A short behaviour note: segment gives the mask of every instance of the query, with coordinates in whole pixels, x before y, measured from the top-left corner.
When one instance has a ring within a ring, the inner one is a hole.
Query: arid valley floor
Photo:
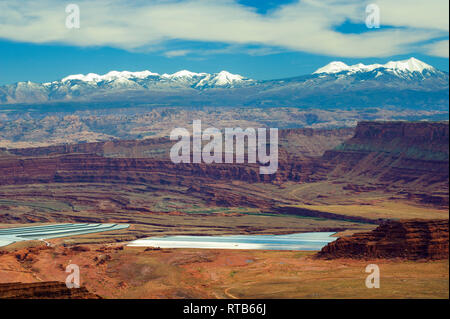
[[[58,246],[54,248],[41,247],[42,251],[22,249],[1,256],[0,281],[9,282],[65,281],[67,274],[64,267],[70,263],[79,264],[81,272],[81,283],[91,292],[106,298],[448,298],[448,261],[413,261],[378,259],[368,260],[343,259],[329,260],[320,260],[313,258],[314,252],[238,250],[170,249],[150,250],[114,244],[110,245],[90,245],[75,249]],[[365,287],[366,265],[375,263],[380,266],[380,289],[369,289]]]
[[[354,129],[289,129],[280,132],[280,165],[276,174],[265,176],[257,174],[257,166],[241,164],[173,164],[166,158],[171,142],[163,138],[101,142],[31,148],[0,149],[0,228],[60,223],[128,223],[130,227],[122,230],[46,240],[50,246],[41,241],[19,242],[0,248],[0,283],[64,281],[67,275],[64,268],[70,263],[80,265],[82,285],[90,292],[105,298],[449,298],[449,258],[432,258],[431,249],[448,249],[448,226],[446,242],[432,226],[410,231],[406,225],[401,236],[387,234],[390,246],[376,246],[372,255],[337,258],[317,258],[317,252],[293,251],[192,249],[158,249],[125,246],[132,240],[150,236],[187,235],[282,234],[322,231],[336,232],[335,236],[345,238],[355,233],[372,231],[385,221],[424,220],[433,226],[433,220],[448,220],[448,122],[362,122]],[[367,289],[365,267],[370,264],[378,264],[381,274],[381,289]],[[425,246],[407,238],[409,234],[418,234],[441,240],[436,248],[430,243]],[[417,251],[420,258],[402,258],[400,250],[405,247]],[[399,258],[380,258],[387,249]]]

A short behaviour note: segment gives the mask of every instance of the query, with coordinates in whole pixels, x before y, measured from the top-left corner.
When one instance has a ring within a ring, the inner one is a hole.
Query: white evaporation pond
[[[55,238],[80,235],[91,233],[103,232],[128,228],[130,224],[115,224],[111,223],[107,224],[92,224],[88,223],[72,224],[67,223],[63,224],[60,224],[37,226],[13,228],[0,228],[0,246],[5,246],[18,241],[34,240],[38,240]]]
[[[337,237],[330,237],[335,233],[331,232],[312,232],[308,233],[300,233],[284,235],[242,235],[220,236],[179,236],[157,237],[151,237],[135,240],[127,246],[140,247],[178,248],[192,248],[215,249],[249,249],[272,250],[319,250],[329,243],[337,239]]]

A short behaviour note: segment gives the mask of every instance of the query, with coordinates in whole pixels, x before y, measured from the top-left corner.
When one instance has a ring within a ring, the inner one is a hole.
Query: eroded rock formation
[[[449,256],[448,245],[449,247],[449,227],[448,220],[425,220],[416,219],[412,220],[388,221],[383,223],[371,232],[357,233],[349,237],[342,237],[324,247],[317,255],[317,257],[329,259],[340,258],[403,258],[412,260],[423,259],[447,259]]]
[[[399,191],[408,195],[411,199],[416,198],[421,202],[440,206],[448,206],[449,172],[449,123],[413,122],[359,122],[354,137],[348,140],[333,150],[326,151],[322,159],[323,172],[330,179],[343,178],[352,184],[363,181],[369,182],[377,188],[387,190],[391,192]],[[353,185],[350,187],[359,188],[366,185]]]
[[[23,283],[18,282],[12,283],[0,283],[0,298],[7,299],[101,299],[101,297],[95,294],[91,293],[84,287],[68,289],[65,283],[54,281],[49,281],[47,282]]]
[[[232,196],[225,192],[211,189],[208,184],[235,180],[251,183],[261,182],[279,184],[288,181],[304,183],[326,180],[333,182],[345,183],[344,189],[355,192],[380,191],[401,196],[423,204],[448,207],[448,156],[449,128],[448,123],[372,122],[358,123],[354,136],[336,148],[337,142],[353,133],[353,129],[323,130],[301,129],[284,130],[280,132],[279,163],[277,173],[270,175],[259,174],[260,164],[173,164],[168,156],[168,151],[173,142],[163,138],[148,139],[140,141],[114,141],[22,149],[3,150],[4,155],[0,157],[0,185],[14,185],[52,183],[93,183],[151,185],[177,185],[200,191],[201,195],[208,193],[207,200],[226,206],[243,202],[237,194]],[[325,144],[332,148],[322,156],[309,157],[302,154],[320,154]],[[251,206],[270,207],[270,203],[259,204],[251,202]]]

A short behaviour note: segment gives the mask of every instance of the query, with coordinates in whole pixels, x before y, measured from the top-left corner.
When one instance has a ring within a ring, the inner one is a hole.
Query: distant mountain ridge
[[[260,81],[224,71],[217,73],[197,73],[185,70],[170,74],[159,74],[147,70],[138,72],[122,71],[112,71],[100,76],[94,73],[69,75],[58,81],[44,83],[20,82],[10,85],[0,86],[0,104],[18,104],[23,103],[36,104],[74,102],[114,104],[118,102],[145,103],[154,105],[251,106],[285,106],[335,108],[348,107],[391,107],[441,110],[448,107],[448,74],[414,58],[406,60],[370,65],[358,64],[349,66],[342,62],[332,62],[310,74],[291,78]]]
[[[205,73],[197,73],[186,70],[182,70],[172,74],[159,74],[146,70],[138,72],[121,71],[111,71],[102,76],[94,73],[90,73],[86,75],[81,74],[71,75],[64,78],[60,81],[56,81],[42,84],[47,86],[60,85],[67,82],[72,83],[78,81],[94,84],[119,83],[133,86],[133,82],[142,85],[144,88],[146,83],[139,82],[139,80],[144,80],[157,82],[176,83],[197,88],[212,87],[232,87],[235,85],[242,85],[245,83],[255,81],[236,74],[232,74],[226,71],[211,74]]]
[[[323,67],[317,70],[312,74],[329,73],[335,73],[346,72],[350,73],[361,72],[368,72],[372,71],[376,69],[384,69],[396,75],[400,76],[404,73],[415,73],[413,72],[423,73],[424,71],[428,71],[433,73],[440,72],[432,66],[412,57],[408,60],[396,61],[391,61],[383,65],[381,64],[377,64],[365,65],[361,63],[349,66],[342,62],[338,61],[334,61]]]

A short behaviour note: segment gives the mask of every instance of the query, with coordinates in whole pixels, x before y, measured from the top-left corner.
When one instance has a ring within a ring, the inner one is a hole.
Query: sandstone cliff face
[[[192,176],[210,180],[239,180],[252,183],[257,182],[276,182],[289,180],[300,181],[307,181],[312,172],[316,171],[314,162],[308,159],[292,157],[284,147],[280,146],[279,153],[279,168],[276,174],[268,175],[259,174],[260,164],[175,164],[171,162],[169,154],[170,149],[175,142],[165,138],[157,138],[141,140],[119,140],[100,142],[5,150],[8,156],[0,156],[0,185],[17,184],[64,182],[104,182],[136,184],[161,183],[172,184],[193,184]],[[306,137],[315,147],[305,146],[298,151],[302,154],[321,154],[330,145],[336,146],[352,134],[352,129],[328,130],[294,129],[281,133],[281,140],[291,149],[295,149],[297,144],[305,144]]]
[[[98,295],[90,293],[85,287],[75,288],[71,289],[67,288],[65,283],[54,281],[50,281],[48,282],[24,283],[0,283],[0,299],[102,299]]]
[[[9,149],[8,152],[13,155],[32,157],[66,154],[80,153],[97,155],[107,157],[134,158],[169,158],[169,153],[170,147],[175,143],[166,138],[153,138],[155,139],[133,140],[115,140],[103,142],[97,142],[73,144],[55,145],[42,147],[24,148]]]
[[[447,259],[449,256],[448,245],[449,247],[449,229],[448,220],[417,220],[388,221],[378,226],[374,231],[363,233],[357,233],[349,237],[342,237],[324,247],[318,254],[317,257],[330,259],[339,258],[402,258],[414,260],[419,259]]]
[[[259,174],[259,164],[176,164],[168,160],[163,160],[139,158],[109,158],[88,154],[68,154],[48,157],[20,158],[9,158],[0,160],[0,185],[61,182],[105,182],[139,184],[156,183],[179,184],[193,177],[197,177],[218,180],[240,180],[248,182],[268,182],[287,179],[302,180],[312,171],[310,163],[300,164],[280,163],[278,173],[270,175]]]
[[[449,168],[449,123],[425,123],[395,122],[391,123],[375,122],[362,122],[357,125],[355,136],[336,148],[325,153],[322,159],[325,174],[331,179],[343,177],[350,182],[354,180],[366,180],[373,184],[386,188],[399,187],[412,198],[419,198],[423,201],[448,206]],[[435,195],[431,199],[428,195]]]
[[[449,131],[449,123],[419,122],[359,122],[354,137],[348,143],[358,140],[373,144],[383,144],[390,143],[396,140],[401,140],[401,144],[404,146],[415,146],[424,149],[432,149],[435,151],[442,151],[448,153]]]
[[[428,161],[435,163],[448,162],[449,156],[449,123],[436,123],[422,122],[418,123],[406,122],[359,122],[354,136],[333,150],[326,152],[325,157],[328,160],[333,158],[333,154],[348,153],[354,153],[362,156],[371,153],[382,153],[397,158],[406,158],[411,160]]]
[[[205,181],[224,181],[237,180],[253,183],[259,182],[280,183],[285,181],[304,182],[312,182],[326,179],[343,181],[356,190],[379,190],[406,195],[410,199],[441,206],[448,206],[448,180],[449,176],[448,155],[449,128],[447,123],[363,122],[358,124],[354,136],[332,150],[328,151],[321,157],[304,157],[303,154],[318,154],[324,145],[331,145],[352,135],[354,129],[326,130],[296,129],[280,131],[279,168],[275,175],[259,175],[259,164],[175,164],[170,161],[168,151],[173,142],[162,138],[150,139],[139,141],[115,141],[8,150],[8,156],[0,156],[0,185],[65,182],[87,182],[141,184],[172,184],[188,186],[196,184],[205,184]],[[318,143],[320,147],[312,145]]]
[[[93,154],[108,157],[133,158],[151,158],[168,159],[170,149],[176,142],[166,138],[161,137],[159,138],[151,138],[140,140],[113,140],[109,141],[72,144],[55,145],[39,147],[22,148],[6,149],[0,148],[0,156],[8,153],[12,155],[25,156],[46,156],[51,155],[76,153]],[[354,128],[326,129],[296,128],[294,129],[283,129],[278,132],[280,146],[285,149],[291,154],[302,157],[321,156],[326,150],[334,148],[346,140],[352,137],[354,133]]]

